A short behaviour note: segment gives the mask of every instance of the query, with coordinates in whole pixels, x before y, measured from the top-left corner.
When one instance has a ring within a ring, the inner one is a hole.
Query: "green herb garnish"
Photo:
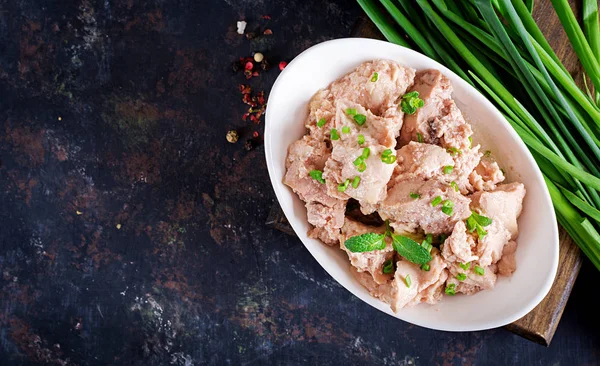
[[[478,275],[482,276],[486,273],[485,272],[484,268],[481,267],[477,265],[475,266],[474,267],[474,272]]]
[[[339,140],[339,135],[337,129],[336,130],[335,128],[331,129],[330,137],[331,135],[331,140]]]
[[[425,264],[431,260],[431,256],[429,252],[423,247],[415,241],[407,237],[399,235],[392,235],[393,243],[393,248],[403,257],[410,261],[416,264]]]
[[[311,177],[315,180],[321,183],[325,183],[325,181],[322,177],[323,172],[319,170],[311,170],[309,173],[310,177]]]
[[[445,293],[450,296],[454,296],[456,293],[455,294],[455,289],[456,285],[452,283],[453,284],[448,284],[445,290]]]
[[[465,273],[458,273],[456,276],[456,277],[459,281],[463,281],[466,280],[467,277]]]
[[[425,271],[429,271],[430,269],[430,265],[426,263],[427,264],[423,264],[420,268]]]
[[[358,137],[358,144],[361,145],[365,143],[365,138],[363,134],[359,134]]]
[[[472,145],[473,141],[471,136],[468,137],[468,138],[470,145],[469,143],[469,148],[472,148]]]
[[[454,189],[457,193],[459,190],[458,184],[454,181],[453,180],[450,184],[451,187],[454,188]]]
[[[388,259],[388,260],[384,262],[383,269],[383,273],[385,274],[389,274],[394,273],[394,263],[392,259]]]
[[[453,166],[449,165],[443,167],[443,172],[444,174],[448,174],[452,173],[453,169]]]
[[[490,218],[480,215],[473,211],[472,212],[471,216],[467,219],[466,223],[467,229],[471,232],[477,231],[479,238],[483,238],[488,233],[482,228],[489,225],[493,222]]]
[[[417,132],[417,140],[419,143],[423,143],[424,141],[423,137],[421,133]]]
[[[350,116],[353,116],[357,114],[357,110],[354,108],[347,108],[346,110],[346,114]]]
[[[411,192],[409,195],[411,198],[416,199],[420,198],[421,196],[420,194]]]
[[[385,240],[385,234],[367,233],[360,235],[351,237],[344,242],[345,247],[353,253],[366,252],[385,249],[386,245]]]
[[[381,161],[387,164],[393,164],[396,160],[396,156],[393,155],[393,151],[391,149],[387,149],[383,151],[381,157]]]
[[[406,94],[402,97],[401,104],[401,108],[404,113],[411,115],[415,113],[418,108],[424,107],[424,101],[419,98],[419,94],[417,91],[413,91]]]
[[[410,287],[412,283],[411,279],[409,274],[408,273],[404,279],[405,285],[410,288]]]
[[[349,134],[351,132],[350,127],[346,126],[343,126],[342,129],[342,133],[347,134]]]
[[[457,155],[458,154],[462,154],[462,151],[454,147],[450,147],[446,149],[447,152],[453,156]]]
[[[326,120],[325,118],[321,118],[317,123],[317,127],[320,128],[321,128],[326,124]]]
[[[369,80],[372,82],[376,82],[378,79],[378,73],[376,72],[374,72],[372,78]]]
[[[348,187],[350,183],[350,180],[348,179],[346,179],[346,181],[338,185],[338,191],[341,192],[345,192],[345,191]]]
[[[361,157],[366,160],[370,155],[370,148],[366,147],[365,147],[362,152]]]
[[[362,126],[366,121],[366,116],[362,114],[355,114],[353,118],[356,123],[360,126]]]
[[[441,196],[436,196],[431,202],[432,207],[435,207],[440,204],[443,200]]]
[[[469,270],[469,269],[471,265],[470,261],[469,263],[459,263],[460,268],[462,268],[464,270]]]

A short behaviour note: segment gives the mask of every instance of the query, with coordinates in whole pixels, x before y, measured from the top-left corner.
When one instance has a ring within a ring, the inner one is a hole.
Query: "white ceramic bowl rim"
[[[279,76],[270,93],[266,114],[265,141],[266,160],[271,182],[278,200],[293,229],[311,254],[336,281],[365,302],[392,316],[423,327],[449,331],[472,331],[494,328],[508,324],[524,316],[540,303],[552,286],[558,264],[558,229],[550,197],[542,175],[528,149],[502,115],[486,98],[470,85],[444,66],[415,51],[383,41],[358,38],[347,38],[324,42],[307,49],[290,62]],[[315,92],[352,70],[362,62],[373,59],[390,59],[416,69],[437,68],[449,78],[454,88],[453,97],[475,130],[474,139],[486,147],[498,147],[496,159],[515,171],[508,173],[509,180],[523,181],[527,189],[523,212],[519,220],[520,232],[517,254],[517,271],[509,278],[499,278],[496,288],[470,296],[444,297],[441,303],[434,305],[420,305],[393,313],[386,304],[372,297],[350,274],[348,258],[340,249],[329,247],[306,235],[308,226],[304,204],[282,181],[285,171],[284,163],[288,145],[304,134],[303,122],[307,115],[308,101]],[[475,116],[479,116],[479,120],[470,120]]]

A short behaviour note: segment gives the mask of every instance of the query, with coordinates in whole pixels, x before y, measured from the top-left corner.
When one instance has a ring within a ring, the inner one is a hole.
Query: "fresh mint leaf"
[[[392,235],[393,243],[393,248],[403,257],[413,263],[418,264],[424,264],[428,262],[432,259],[431,254],[423,247],[415,241],[407,237],[399,235]]]
[[[384,249],[386,245],[385,240],[385,234],[367,233],[358,236],[354,236],[346,240],[344,244],[347,249],[354,253],[365,252]]]

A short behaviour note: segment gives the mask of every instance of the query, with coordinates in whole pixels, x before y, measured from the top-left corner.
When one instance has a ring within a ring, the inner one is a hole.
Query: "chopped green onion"
[[[432,207],[435,207],[440,204],[443,200],[441,196],[436,196],[431,202]]]
[[[365,138],[363,134],[359,134],[358,137],[358,144],[361,145],[365,143]]]
[[[462,152],[461,150],[454,147],[450,147],[445,150],[453,156],[454,156],[458,154],[462,154]]]
[[[460,268],[462,268],[464,270],[469,270],[469,269],[471,265],[471,263],[469,262],[467,263],[459,263]]]
[[[350,116],[353,116],[357,114],[357,110],[354,108],[350,108],[346,109],[346,114]]]
[[[325,181],[322,177],[323,172],[319,170],[311,170],[309,173],[310,176],[315,180],[321,183],[325,183]]]
[[[448,165],[443,167],[443,172],[444,174],[448,174],[452,173],[453,169],[453,166],[452,165]]]
[[[454,296],[456,293],[455,294],[455,289],[456,285],[453,283],[452,284],[448,284],[446,288],[445,289],[445,293],[450,296]]]
[[[430,265],[426,263],[427,264],[423,264],[421,267],[422,270],[426,271],[430,271]]]
[[[326,124],[326,120],[325,118],[321,118],[317,123],[317,127],[320,128],[321,128]]]
[[[374,72],[372,78],[369,80],[372,82],[376,82],[378,79],[378,73],[376,72]]]
[[[426,236],[425,241],[431,244],[433,241],[433,235],[431,234],[426,234]]]
[[[370,148],[366,147],[365,147],[362,152],[361,158],[362,157],[363,159],[367,159],[370,155]]]
[[[466,280],[467,277],[465,273],[458,273],[456,276],[456,277],[459,281],[463,281]]]
[[[338,191],[341,192],[345,192],[348,187],[350,183],[350,180],[348,179],[346,179],[346,181],[338,185]]]
[[[364,158],[362,156],[358,156],[353,162],[353,165],[357,166],[357,167],[364,163]]]
[[[347,134],[349,134],[351,132],[350,127],[346,126],[343,126],[342,129],[342,133]]]
[[[366,165],[364,162],[358,166],[357,169],[360,172],[364,172],[366,169]]]
[[[396,156],[394,155],[385,155],[387,156],[381,155],[381,161],[387,164],[394,164],[394,163],[396,160]]]
[[[362,114],[355,114],[353,118],[356,123],[360,126],[362,126],[366,121],[366,116]]]
[[[420,194],[411,192],[409,195],[411,198],[416,199],[420,198],[421,196]]]
[[[453,214],[453,208],[451,207],[442,207],[441,211],[448,216],[452,216]]]
[[[428,241],[423,241],[421,244],[421,246],[427,250],[429,252],[431,252],[432,247],[433,248],[432,244],[427,242]]]
[[[475,265],[474,268],[474,272],[478,275],[482,276],[486,273],[485,272],[484,268],[481,267],[477,265]]]
[[[442,206],[445,207],[450,208],[454,207],[454,202],[450,200],[445,200],[442,202]]]
[[[392,259],[388,259],[388,260],[384,262],[383,269],[384,270],[382,270],[384,274],[390,274],[394,272],[394,263]]]
[[[492,153],[491,152],[490,150],[486,150],[484,153],[484,157],[486,157],[486,158],[490,157]]]
[[[414,114],[418,108],[424,107],[424,101],[419,98],[419,94],[416,90],[405,94],[402,98],[401,103],[401,107],[403,112],[410,115]]]
[[[355,176],[352,182],[352,187],[356,189],[359,185],[361,180],[360,176]]]
[[[421,133],[417,132],[417,140],[419,143],[423,143],[424,141],[423,137]]]
[[[470,145],[469,143],[469,148],[473,148],[472,147],[473,140],[471,136],[468,137],[468,138]]]
[[[332,130],[331,128],[331,135],[330,133],[331,139],[332,140],[339,140],[339,135],[337,129],[333,128]]]
[[[412,283],[411,279],[409,274],[408,273],[404,279],[404,281],[406,285],[406,287],[407,287],[411,288],[410,287]]]
[[[454,181],[453,180],[450,184],[453,189],[454,187],[454,189],[457,193],[459,190],[458,184]]]
[[[381,155],[382,155],[382,157],[393,155],[391,154],[393,153],[391,149],[387,149],[383,151]]]

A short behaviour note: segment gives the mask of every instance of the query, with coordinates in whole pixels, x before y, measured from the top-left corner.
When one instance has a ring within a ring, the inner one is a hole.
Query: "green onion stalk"
[[[534,2],[530,0],[472,0],[461,2],[442,0],[357,0],[360,5],[388,41],[416,50],[443,64],[487,96],[496,105],[530,150],[543,174],[550,193],[559,222],[595,266],[600,270],[600,119],[600,26],[597,0],[583,0],[581,26],[567,0],[550,0],[585,73],[583,80],[585,90],[581,89],[553,50],[532,16]]]

